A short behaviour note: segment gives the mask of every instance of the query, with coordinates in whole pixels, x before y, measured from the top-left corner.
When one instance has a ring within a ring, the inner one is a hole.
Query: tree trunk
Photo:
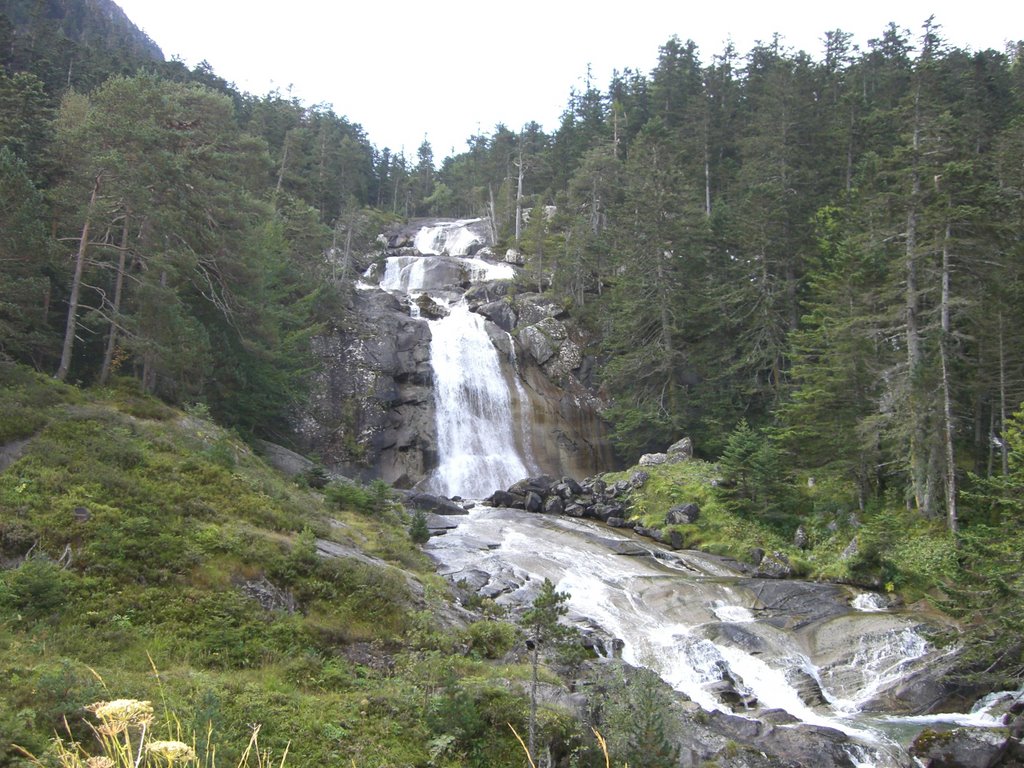
[[[918,167],[918,156],[920,145],[919,92],[915,97],[915,112],[912,143],[913,155],[912,162],[911,191],[907,221],[905,252],[905,311],[907,358],[907,401],[910,441],[909,452],[912,489],[917,508],[928,517],[932,511],[932,501],[929,490],[929,455],[924,404],[919,401],[922,360],[918,314],[919,293],[917,271],[917,233],[921,188],[920,171]]]
[[[65,333],[60,361],[55,378],[61,381],[65,381],[70,367],[77,327],[77,313],[83,272],[86,259],[91,222],[99,192],[102,172],[95,178],[81,233],[72,282]]]
[[[522,133],[520,137],[519,155],[517,164],[518,172],[515,212],[515,242],[518,248],[520,241],[522,223],[522,206],[524,170],[522,144]]]
[[[114,299],[111,309],[110,328],[99,379],[100,384],[104,385],[108,382],[112,366],[119,328],[118,321],[123,292],[123,287],[126,264],[129,226],[129,218],[126,212],[123,226],[119,257],[115,283]]]
[[[958,529],[957,491],[953,411],[949,373],[948,346],[951,339],[950,300],[950,278],[951,268],[949,247],[952,229],[947,221],[943,243],[942,258],[941,299],[941,336],[939,345],[941,368],[943,403],[943,421],[946,481],[945,488],[947,524],[950,531],[955,534]]]

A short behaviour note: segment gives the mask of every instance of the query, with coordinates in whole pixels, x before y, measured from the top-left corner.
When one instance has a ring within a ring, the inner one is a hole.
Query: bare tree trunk
[[[1004,317],[1000,312],[999,323],[999,375],[1000,397],[1000,415],[999,420],[1001,464],[1002,473],[1004,477],[1009,475],[1008,445],[1006,440],[1007,410],[1006,363],[1004,341]]]
[[[518,168],[518,175],[515,212],[515,242],[518,248],[520,240],[522,225],[522,208],[523,186],[524,169],[523,156],[523,137],[521,132],[520,136],[518,161],[516,164]]]
[[[289,139],[292,131],[287,131],[284,138],[284,142],[282,158],[274,194],[275,201],[281,191],[289,153]]]
[[[119,325],[119,313],[122,299],[124,278],[126,265],[129,224],[129,217],[126,211],[123,226],[113,302],[111,309],[110,328],[99,379],[100,384],[104,385],[108,382],[111,371],[114,353],[116,348]]]
[[[943,243],[941,287],[941,336],[939,345],[942,380],[943,406],[943,425],[945,449],[946,478],[945,487],[947,524],[950,531],[956,533],[958,529],[957,487],[954,437],[954,421],[949,373],[948,346],[951,339],[950,298],[950,282],[951,274],[950,251],[951,228],[947,221]]]
[[[920,144],[919,107],[919,91],[915,96],[915,113],[912,143],[913,153],[913,164],[905,248],[905,309],[907,358],[907,404],[910,423],[910,467],[912,488],[917,508],[928,517],[932,512],[932,501],[929,489],[929,455],[924,405],[918,401],[922,360],[918,314],[919,291],[918,287],[916,242],[919,213],[918,209],[921,192],[920,172],[917,165]]]
[[[73,277],[66,325],[61,357],[55,378],[61,381],[65,381],[69,371],[77,328],[77,313],[83,272],[87,253],[89,233],[96,202],[98,198],[102,172],[95,178],[81,233]]]

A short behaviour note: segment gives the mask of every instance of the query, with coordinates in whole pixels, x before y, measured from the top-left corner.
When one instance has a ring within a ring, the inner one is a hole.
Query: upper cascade
[[[414,248],[425,255],[471,256],[484,247],[491,244],[490,230],[484,219],[464,219],[452,221],[444,221],[421,227],[414,239]]]

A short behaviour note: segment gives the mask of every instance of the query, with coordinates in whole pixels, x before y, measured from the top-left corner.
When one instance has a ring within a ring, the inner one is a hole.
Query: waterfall
[[[511,392],[501,369],[498,353],[486,331],[484,318],[469,311],[464,302],[451,307],[447,317],[431,323],[431,365],[434,375],[437,436],[440,460],[439,465],[427,483],[426,489],[447,496],[458,495],[474,498],[482,498],[527,476],[529,472],[516,444]]]
[[[433,376],[439,465],[421,485],[423,490],[447,496],[483,498],[537,471],[532,459],[529,430],[519,417],[528,401],[516,369],[512,339],[508,337],[513,359],[508,377],[487,330],[485,318],[470,311],[464,301],[447,301],[462,294],[464,284],[515,277],[514,266],[468,256],[484,243],[475,226],[481,220],[464,220],[421,227],[413,241],[419,254],[387,257],[379,285],[382,289],[417,299],[425,293],[446,306],[448,316],[429,321],[431,330],[430,361]],[[415,299],[411,304],[411,316],[420,316]]]

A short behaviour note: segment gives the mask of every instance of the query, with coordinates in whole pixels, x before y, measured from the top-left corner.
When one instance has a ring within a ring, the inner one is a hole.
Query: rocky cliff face
[[[438,464],[438,444],[430,350],[430,318],[445,313],[444,305],[465,298],[470,309],[488,319],[486,329],[501,358],[504,377],[526,398],[513,401],[514,419],[529,426],[523,446],[540,472],[581,476],[611,468],[613,460],[599,413],[601,402],[588,384],[595,362],[584,353],[586,342],[559,303],[548,296],[519,290],[514,267],[492,256],[490,233],[484,221],[416,221],[381,236],[382,247],[353,293],[347,318],[314,342],[325,367],[315,381],[313,397],[297,423],[300,446],[340,473],[364,478],[378,477],[398,487],[410,488],[423,481]]]

